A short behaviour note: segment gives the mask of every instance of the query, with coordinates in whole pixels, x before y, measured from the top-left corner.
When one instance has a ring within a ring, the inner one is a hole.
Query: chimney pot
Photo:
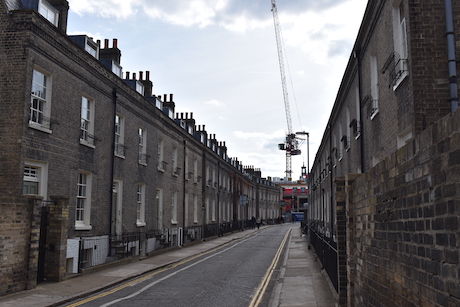
[[[109,48],[109,39],[105,39],[104,42],[104,47],[105,49]]]
[[[133,73],[133,79],[136,80],[136,73]]]
[[[190,115],[191,116],[190,119],[193,119],[193,112],[191,112]]]
[[[167,94],[165,94],[163,95],[164,99],[164,102],[167,102]]]
[[[173,102],[173,94],[170,94],[170,102]]]
[[[146,80],[149,81],[150,81],[150,71],[146,71]]]
[[[143,78],[143,73],[141,70],[139,73],[139,80],[141,80],[142,82]]]
[[[126,79],[128,79],[129,81],[130,77],[130,73],[128,70],[126,73]]]
[[[118,48],[118,45],[117,47],[118,43],[118,41],[115,37],[113,40],[113,48]]]

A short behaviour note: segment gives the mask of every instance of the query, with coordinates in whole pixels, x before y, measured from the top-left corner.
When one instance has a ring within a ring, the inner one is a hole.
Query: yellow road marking
[[[286,233],[282,242],[273,260],[271,265],[268,269],[260,284],[255,293],[252,300],[251,301],[249,307],[257,307],[260,303],[268,285],[272,275],[281,255],[282,251],[292,229],[291,227]]]
[[[128,287],[132,285],[143,281],[147,279],[160,273],[164,272],[191,261],[195,259],[221,249],[230,243],[235,241],[230,241],[222,245],[201,253],[190,257],[166,267],[155,271],[145,276],[134,279],[131,281],[107,291],[103,292],[99,294],[80,301],[74,303],[66,306],[69,307],[76,307],[92,301],[106,296],[114,293]],[[246,238],[252,234],[249,234],[237,240],[241,240]]]

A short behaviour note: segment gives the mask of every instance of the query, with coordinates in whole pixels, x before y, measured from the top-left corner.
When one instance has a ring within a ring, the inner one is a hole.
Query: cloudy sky
[[[118,38],[118,46],[122,52],[121,63],[124,72],[150,71],[150,78],[154,84],[154,95],[173,94],[177,112],[193,112],[197,125],[205,125],[208,134],[215,134],[217,140],[226,142],[229,156],[238,158],[244,165],[262,169],[262,177],[284,177],[286,168],[285,151],[278,150],[278,144],[284,141],[287,130],[286,114],[281,82],[276,40],[270,0],[68,0],[70,4],[68,35],[85,34],[99,40]],[[311,165],[322,137],[336,94],[363,16],[367,0],[277,0],[277,6],[284,44],[285,67],[293,132],[304,131],[309,132],[310,164]],[[301,145],[302,155],[292,157],[293,179],[298,179],[303,162],[307,165],[307,141]]]

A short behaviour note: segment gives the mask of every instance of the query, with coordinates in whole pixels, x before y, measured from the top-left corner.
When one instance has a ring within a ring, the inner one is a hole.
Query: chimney
[[[139,72],[140,76],[140,81],[144,86],[144,96],[147,97],[151,97],[152,95],[153,88],[153,84],[150,80],[150,72],[148,71],[146,71],[146,80],[143,80],[143,76],[142,72]]]
[[[113,40],[113,47],[109,49],[109,41],[108,39],[104,39],[104,48],[100,50],[100,57],[99,55],[100,60],[111,60],[119,64],[120,64],[121,58],[121,52],[118,48],[118,41],[115,37]]]
[[[143,72],[140,71],[139,74],[139,80],[142,81],[143,79]]]
[[[130,78],[130,73],[128,70],[126,73],[126,79],[129,80]]]

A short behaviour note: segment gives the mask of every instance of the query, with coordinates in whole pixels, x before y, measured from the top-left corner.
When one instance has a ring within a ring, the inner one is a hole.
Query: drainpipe
[[[110,154],[111,160],[110,178],[111,182],[109,190],[109,204],[110,208],[109,223],[109,235],[110,237],[114,235],[112,226],[114,221],[112,220],[113,214],[113,186],[114,168],[115,158],[114,154],[115,150],[115,119],[117,107],[117,100],[118,94],[116,88],[113,88],[112,94],[113,108],[113,113],[112,117],[113,123],[112,137],[111,152]],[[111,240],[109,240],[109,256],[111,253]]]
[[[450,92],[451,112],[455,112],[458,107],[458,85],[457,78],[456,55],[455,49],[454,26],[453,17],[452,0],[445,0],[445,7],[446,29],[447,45],[448,59],[449,81]]]
[[[182,245],[184,245],[186,234],[185,235],[186,227],[186,218],[185,214],[186,210],[186,200],[185,202],[186,194],[186,175],[187,177],[186,170],[186,148],[187,142],[185,139],[183,142],[183,169],[183,198],[182,223],[183,227],[182,236]]]

